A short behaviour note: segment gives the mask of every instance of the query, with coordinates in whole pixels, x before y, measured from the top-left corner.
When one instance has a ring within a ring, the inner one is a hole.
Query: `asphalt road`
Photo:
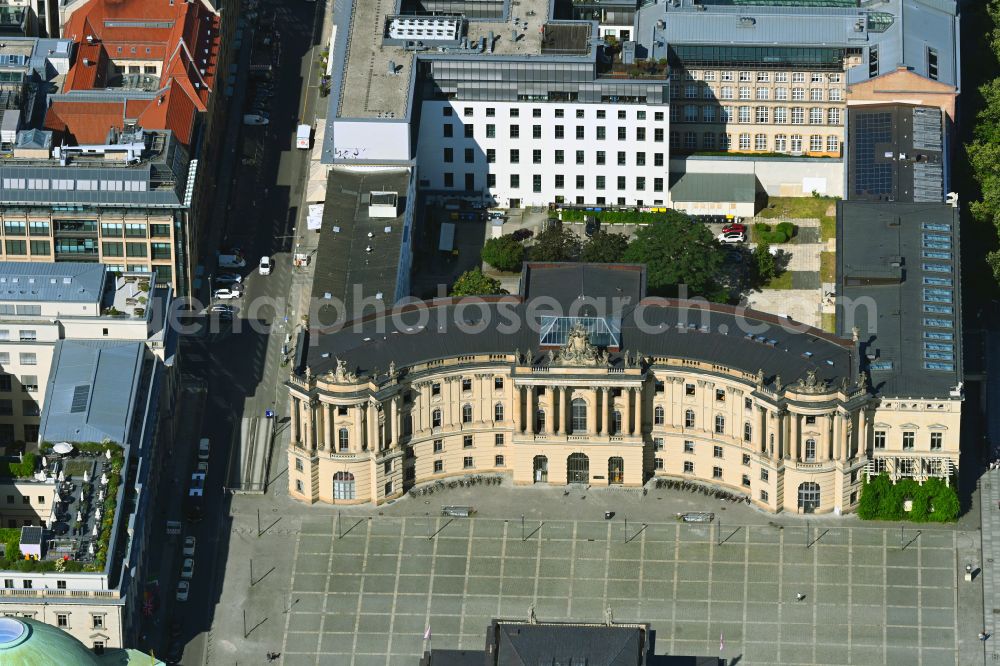
[[[273,74],[269,124],[266,128],[239,126],[236,146],[225,146],[216,180],[228,183],[225,211],[206,233],[202,256],[213,257],[215,250],[239,247],[249,263],[242,271],[246,291],[243,298],[232,302],[238,313],[232,322],[209,321],[205,331],[183,338],[181,354],[185,386],[201,386],[204,390],[186,391],[180,408],[188,410],[164,476],[175,491],[164,499],[159,516],[161,520],[182,518],[189,479],[195,467],[198,437],[210,437],[212,449],[203,507],[203,519],[195,523],[185,521],[185,535],[194,534],[198,542],[190,597],[185,603],[174,599],[181,558],[180,538],[152,544],[154,555],[150,570],[160,572],[161,608],[149,623],[144,647],[154,648],[158,657],[175,657],[183,645],[183,664],[211,664],[207,635],[216,613],[229,611],[217,606],[225,564],[229,554],[229,496],[224,488],[233,486],[239,469],[240,419],[275,408],[282,374],[281,351],[288,329],[284,319],[290,313],[289,293],[292,283],[291,249],[296,242],[294,236],[309,153],[293,148],[304,87],[307,97],[316,91],[305,86],[301,71],[309,71],[308,51],[319,34],[324,4],[287,0],[266,4],[259,14],[273,13],[276,20],[269,26],[260,17],[247,23],[243,41],[253,40],[252,29],[280,34],[281,57]],[[255,269],[261,255],[274,257],[274,269],[269,276],[260,276]],[[229,114],[239,122],[243,106],[239,86]],[[172,639],[168,628],[172,622],[180,623],[180,636]],[[247,152],[258,155],[256,164],[241,163]],[[207,298],[212,285],[207,280],[201,296]],[[206,275],[215,273],[216,266],[205,266]]]

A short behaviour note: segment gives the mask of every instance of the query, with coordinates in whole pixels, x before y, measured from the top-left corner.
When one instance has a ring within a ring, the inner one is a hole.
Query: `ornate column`
[[[557,430],[557,434],[561,435],[565,435],[569,433],[569,421],[567,413],[567,406],[569,399],[569,391],[568,387],[559,387],[559,392],[557,400],[559,416]]]
[[[294,396],[290,397],[291,406],[290,410],[291,416],[291,440],[293,444],[300,443],[300,421],[301,413],[300,400]]]
[[[363,449],[365,438],[362,420],[365,407],[365,403],[359,403],[352,407],[354,414],[354,430],[350,449],[354,452],[357,452]]]
[[[598,389],[594,388],[595,389],[590,389],[591,403],[587,413],[587,434],[593,436],[598,434],[598,413],[600,409],[598,399]]]
[[[609,387],[601,387],[601,399],[602,421],[600,434],[604,436],[610,436],[610,422],[612,418],[611,399],[611,391]]]
[[[791,422],[792,414],[786,410],[779,412],[779,457],[787,460],[791,460]]]
[[[396,395],[390,399],[390,414],[387,423],[387,427],[385,437],[387,447],[399,444],[399,436],[401,432],[399,425],[399,412],[398,403],[399,397]]]
[[[547,390],[548,400],[548,406],[546,422],[546,430],[548,434],[555,434],[558,429],[556,413],[557,398],[556,396],[557,388],[554,386],[549,386]]]
[[[858,414],[858,420],[860,431],[858,435],[859,443],[859,448],[858,455],[867,455],[870,448],[870,431],[868,421],[868,410],[865,408],[861,408]]]
[[[535,435],[537,428],[537,413],[539,406],[537,386],[528,386],[526,396],[526,408],[527,412],[526,425],[526,430]]]
[[[304,436],[304,446],[311,451],[315,449],[314,430],[314,418],[312,406],[309,401],[303,401],[303,408],[305,412],[305,416],[303,432]]]
[[[841,460],[843,445],[842,443],[843,423],[840,413],[834,412],[831,416],[833,433],[832,452],[831,459],[837,461]]]
[[[328,403],[319,403],[322,405],[324,418],[324,449],[329,450],[334,446],[333,441],[333,432],[334,406]]]
[[[632,434],[636,436],[641,436],[642,434],[641,412],[642,400],[642,386],[632,388],[633,398],[633,403],[632,407],[633,411],[632,418]]]
[[[797,463],[802,461],[802,420],[803,418],[801,414],[795,414],[794,417],[795,423],[793,439],[794,447],[794,459]]]
[[[520,434],[524,432],[522,425],[522,407],[521,403],[522,399],[522,387],[513,386],[513,391],[512,406],[513,414],[514,430],[516,434]]]
[[[758,434],[757,438],[760,442],[760,449],[761,453],[767,453],[767,408],[758,406],[757,409],[757,414],[759,417],[757,420],[758,424],[757,428]]]

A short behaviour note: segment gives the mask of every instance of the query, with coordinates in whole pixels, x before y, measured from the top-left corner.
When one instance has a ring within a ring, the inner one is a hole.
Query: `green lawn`
[[[822,282],[836,282],[836,256],[834,252],[821,252],[820,257],[820,274]]]
[[[824,241],[834,237],[836,229],[835,215],[826,215],[832,206],[835,209],[837,199],[833,197],[807,197],[773,197],[769,199],[766,207],[759,212],[758,216],[764,218],[791,218],[816,219],[820,220],[821,237]]]
[[[834,334],[836,333],[836,318],[834,313],[821,313],[821,329],[827,332]]]
[[[789,270],[773,278],[762,287],[765,289],[786,290],[792,288],[792,274]]]

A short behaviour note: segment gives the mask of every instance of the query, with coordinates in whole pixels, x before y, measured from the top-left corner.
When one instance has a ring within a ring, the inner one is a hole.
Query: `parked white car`
[[[270,274],[273,266],[272,259],[268,256],[262,256],[259,263],[259,269],[258,267],[259,274],[265,276]]]
[[[180,580],[177,585],[176,594],[175,596],[177,601],[184,602],[188,600],[189,593],[190,589],[190,583],[186,580]]]
[[[242,291],[238,289],[225,287],[214,290],[213,296],[215,299],[224,300],[236,299],[242,297]]]
[[[186,558],[182,564],[181,575],[180,573],[182,579],[187,579],[189,580],[193,578],[194,562],[193,558]]]
[[[742,232],[726,232],[728,233],[723,233],[718,236],[718,240],[722,243],[727,244],[735,244],[745,242],[746,238],[745,234]]]
[[[195,553],[196,545],[196,536],[187,536],[184,540],[183,551],[183,555],[187,557],[193,557]]]

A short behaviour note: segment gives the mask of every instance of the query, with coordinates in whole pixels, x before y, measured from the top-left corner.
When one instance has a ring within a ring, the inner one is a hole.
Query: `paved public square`
[[[245,641],[231,635],[216,643],[212,658],[280,649],[284,664],[415,664],[425,647],[424,630],[430,625],[434,647],[482,649],[486,625],[493,616],[526,618],[532,605],[540,621],[566,619],[602,621],[609,606],[616,621],[649,621],[654,629],[656,654],[718,655],[722,636],[730,664],[965,664],[984,655],[977,637],[981,621],[981,586],[961,581],[960,568],[979,552],[978,535],[960,527],[868,526],[850,517],[769,517],[746,507],[716,508],[717,522],[702,525],[673,522],[662,509],[686,509],[682,498],[642,496],[589,491],[589,503],[552,491],[550,502],[530,491],[503,487],[407,499],[388,507],[342,515],[314,506],[293,516],[268,510],[262,537],[237,528],[233,549],[267,551],[274,570],[256,563],[255,585],[248,587],[244,571],[228,571],[222,607],[233,608],[226,625],[239,627],[238,608],[249,608]],[[491,496],[488,509],[474,519],[435,516],[441,504],[460,503],[474,493]],[[629,507],[627,528],[621,512],[610,521],[596,519],[604,504]],[[656,522],[633,519],[644,509],[661,517]],[[518,505],[528,507],[523,535]],[[244,512],[236,521],[245,524],[251,515]],[[550,521],[536,516],[546,513],[559,517]]]

